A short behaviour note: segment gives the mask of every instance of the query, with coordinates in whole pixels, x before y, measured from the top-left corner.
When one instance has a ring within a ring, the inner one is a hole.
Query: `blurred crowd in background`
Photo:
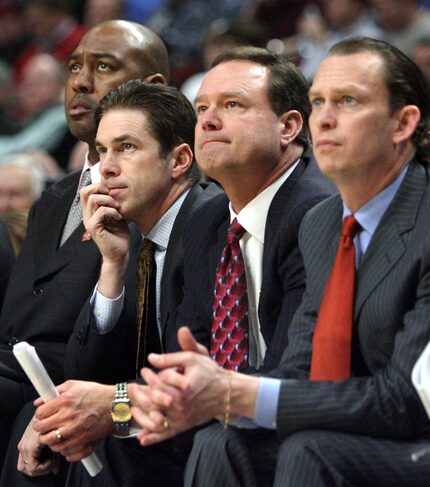
[[[71,136],[66,123],[62,98],[68,67],[68,57],[86,31],[97,23],[111,19],[126,19],[142,23],[159,34],[168,48],[171,65],[171,84],[182,89],[192,102],[206,70],[216,55],[232,46],[253,44],[280,53],[297,63],[310,81],[330,46],[346,37],[367,36],[385,40],[395,45],[415,60],[430,81],[430,0],[142,0],[0,0],[0,214],[25,213],[44,187],[81,165],[86,147]]]

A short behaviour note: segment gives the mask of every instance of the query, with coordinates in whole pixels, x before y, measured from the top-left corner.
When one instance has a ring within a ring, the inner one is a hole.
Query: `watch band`
[[[112,417],[115,429],[115,433],[122,436],[129,434],[129,431],[131,420],[125,421],[127,420],[122,421],[115,418],[115,414],[114,412],[118,405],[121,405],[129,409],[131,405],[130,401],[128,397],[127,383],[123,382],[124,383],[117,383],[115,386],[115,393],[114,400],[112,404]]]
[[[121,382],[123,383],[117,383],[115,386],[115,400],[119,401],[124,400],[129,400],[128,395],[127,383],[125,382]]]

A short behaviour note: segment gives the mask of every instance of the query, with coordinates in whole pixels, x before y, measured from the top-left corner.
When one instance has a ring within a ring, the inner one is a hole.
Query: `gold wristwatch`
[[[115,430],[115,434],[122,436],[128,436],[132,417],[131,410],[131,403],[128,397],[127,387],[127,383],[119,383],[115,385],[115,394],[114,399],[112,403],[111,410],[111,416],[114,424]]]

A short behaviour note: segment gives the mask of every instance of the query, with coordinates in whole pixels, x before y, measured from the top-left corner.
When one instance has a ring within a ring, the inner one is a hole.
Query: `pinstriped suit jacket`
[[[357,274],[354,320],[353,376],[350,380],[338,382],[283,381],[279,399],[277,425],[280,438],[302,429],[325,429],[377,437],[404,439],[420,437],[428,431],[429,423],[410,380],[413,365],[430,338],[430,199],[429,168],[427,163],[413,161],[394,199],[382,219],[360,264]],[[300,232],[300,245],[303,255],[307,280],[307,288],[302,302],[290,327],[289,346],[285,352],[278,372],[285,378],[308,378],[313,332],[326,281],[333,263],[339,239],[342,216],[342,203],[337,195],[320,204],[307,214]]]

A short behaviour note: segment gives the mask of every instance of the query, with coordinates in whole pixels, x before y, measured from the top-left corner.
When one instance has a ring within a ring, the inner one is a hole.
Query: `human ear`
[[[280,142],[282,151],[286,150],[289,144],[293,142],[297,137],[301,131],[303,126],[303,120],[301,114],[295,110],[291,110],[286,112],[280,117],[281,129],[281,138]]]
[[[395,129],[394,127],[393,142],[396,144],[400,144],[409,140],[412,139],[414,133],[419,123],[421,118],[421,114],[419,108],[414,105],[406,105],[398,110],[395,114],[396,122]]]
[[[167,85],[167,81],[164,76],[160,73],[155,73],[145,77],[144,81],[148,83],[157,83],[165,85]]]
[[[189,145],[184,143],[174,148],[171,156],[172,168],[172,178],[176,179],[188,172],[190,168],[193,161],[193,153]]]

